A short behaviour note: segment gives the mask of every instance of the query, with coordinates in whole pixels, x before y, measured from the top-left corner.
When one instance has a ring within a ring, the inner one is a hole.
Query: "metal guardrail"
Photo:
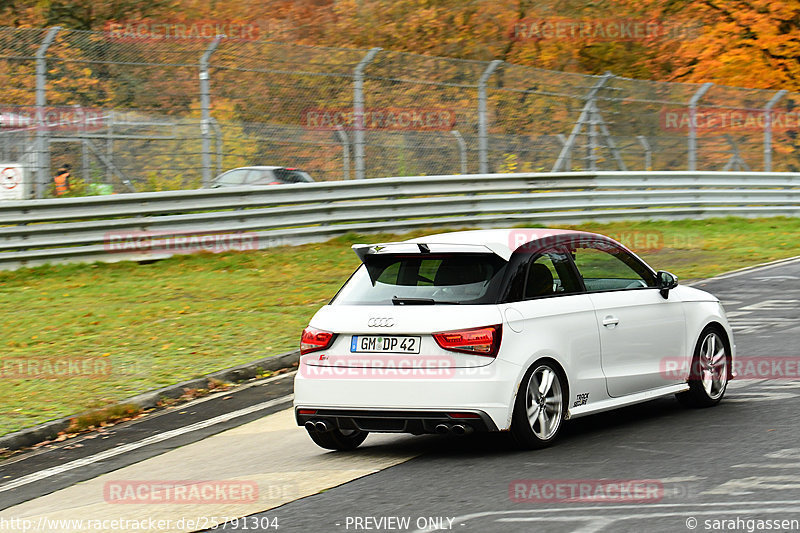
[[[188,239],[211,235],[246,236],[249,249],[320,241],[349,232],[400,232],[422,227],[429,228],[574,223],[592,220],[701,218],[719,216],[800,216],[800,173],[700,172],[583,172],[579,173],[530,173],[405,177],[260,187],[210,189],[9,202],[0,202],[0,268],[8,269],[66,261],[104,261],[156,259],[183,252],[218,249],[196,240],[194,249]]]

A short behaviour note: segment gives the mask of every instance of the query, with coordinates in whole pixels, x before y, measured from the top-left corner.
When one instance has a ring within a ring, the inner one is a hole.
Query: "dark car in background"
[[[225,172],[214,178],[211,184],[211,188],[247,186],[262,186],[297,183],[312,183],[314,181],[309,174],[296,168],[292,168],[275,166],[251,166],[236,168]]]

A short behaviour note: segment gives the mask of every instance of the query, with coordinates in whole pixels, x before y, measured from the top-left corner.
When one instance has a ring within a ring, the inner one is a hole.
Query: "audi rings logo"
[[[392,327],[395,323],[393,318],[389,317],[370,317],[367,323],[368,327]]]

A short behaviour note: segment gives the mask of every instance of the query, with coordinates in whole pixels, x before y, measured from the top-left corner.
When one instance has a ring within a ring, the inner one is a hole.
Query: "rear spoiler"
[[[512,252],[509,248],[501,245],[485,244],[435,243],[409,242],[398,242],[394,243],[364,244],[353,244],[352,248],[363,264],[368,256],[404,254],[425,254],[432,253],[436,254],[447,253],[490,253],[498,256],[505,261],[509,260]]]

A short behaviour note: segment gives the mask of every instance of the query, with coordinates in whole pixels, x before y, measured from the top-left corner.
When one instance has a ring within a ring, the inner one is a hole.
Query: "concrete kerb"
[[[299,362],[299,350],[265,358],[208,374],[204,376],[140,394],[117,402],[115,405],[135,405],[143,409],[155,408],[161,400],[178,398],[184,394],[185,390],[207,388],[209,380],[217,380],[225,382],[238,382],[253,378],[266,371],[274,371],[291,368]],[[16,450],[34,445],[38,443],[56,438],[60,432],[65,431],[78,414],[66,417],[0,436],[0,449]]]

